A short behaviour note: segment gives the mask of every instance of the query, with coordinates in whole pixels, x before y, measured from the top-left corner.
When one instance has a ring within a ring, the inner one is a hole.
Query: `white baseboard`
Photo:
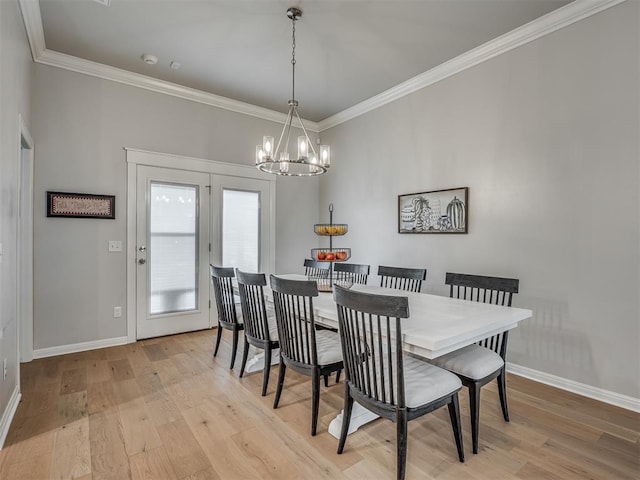
[[[93,341],[38,349],[33,351],[33,357],[34,359],[54,356],[91,350],[108,347],[122,345],[129,343],[127,335],[122,337],[119,337]]]
[[[511,363],[507,363],[507,372],[523,377],[567,391],[633,411],[640,412],[640,399],[610,391],[546,373]]]
[[[21,398],[21,395],[19,385],[16,385],[3,415],[0,421],[0,450],[3,448],[11,423],[16,412]]]

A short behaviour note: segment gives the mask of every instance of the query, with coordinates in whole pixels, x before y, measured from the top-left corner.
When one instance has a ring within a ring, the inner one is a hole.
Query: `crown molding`
[[[307,129],[315,133],[321,132],[364,114],[504,53],[621,3],[627,0],[576,0],[571,3],[427,71],[360,103],[318,122],[303,120]],[[19,0],[24,22],[32,53],[35,62],[133,86],[168,95],[283,124],[286,118],[285,114],[239,101],[135,73],[82,59],[46,49],[39,5],[38,0]]]
[[[282,124],[286,121],[287,115],[283,113],[184,86],[91,61],[46,49],[40,9],[38,0],[19,0],[23,18],[34,62],[112,81],[188,100]],[[319,130],[318,123],[303,119],[304,125],[307,130],[316,134]],[[295,118],[293,125],[299,127],[301,126]]]
[[[35,62],[39,63],[132,86],[220,108],[234,112],[284,124],[287,116],[282,113],[188,87],[150,77],[125,70],[86,60],[69,55],[45,49]],[[307,120],[303,120],[307,129],[314,132],[318,132],[318,124]]]
[[[41,13],[38,0],[19,0],[20,7],[32,55],[34,61],[36,61],[44,51],[46,47],[45,46],[44,34],[41,17]]]
[[[627,0],[575,0],[575,1],[522,26],[433,68],[379,94],[342,111],[319,122],[319,131],[321,132],[364,114],[433,84],[504,53],[614,6]]]

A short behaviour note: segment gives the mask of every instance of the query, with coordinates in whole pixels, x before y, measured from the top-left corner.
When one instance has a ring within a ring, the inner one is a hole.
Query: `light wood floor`
[[[0,457],[0,479],[216,479],[255,478],[280,479],[395,479],[395,425],[380,419],[348,437],[344,455],[336,455],[337,440],[327,433],[328,423],[342,407],[343,384],[322,387],[318,436],[310,437],[310,381],[289,371],[279,410],[272,409],[277,367],[273,368],[267,397],[260,397],[261,372],[238,379],[239,366],[229,371],[229,332],[225,332],[218,358],[211,357],[215,331],[205,331],[144,341],[128,345],[38,360],[22,365],[22,399]],[[409,423],[408,479],[501,479],[516,478],[605,479],[640,478],[640,415],[510,375],[508,379],[511,423],[502,421],[495,385],[483,388],[479,455],[472,455],[466,392],[461,394],[466,463],[459,464],[446,408]]]

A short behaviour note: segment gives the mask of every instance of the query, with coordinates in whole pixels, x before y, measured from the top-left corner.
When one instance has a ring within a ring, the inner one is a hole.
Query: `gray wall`
[[[511,336],[510,360],[517,364],[634,397],[639,397],[639,279],[638,56],[638,2],[627,2],[323,133],[323,141],[332,146],[333,170],[318,183],[317,179],[277,179],[277,271],[299,271],[301,260],[318,241],[311,229],[316,220],[328,221],[327,204],[335,203],[335,221],[349,223],[350,233],[335,243],[352,247],[353,261],[371,263],[374,268],[380,264],[423,265],[430,269],[425,291],[445,294],[444,272],[455,271],[520,277],[522,287],[515,304],[533,308],[536,314]],[[266,121],[42,65],[33,66],[33,133],[36,144],[34,217],[35,307],[34,313],[35,349],[126,336],[126,318],[112,319],[112,305],[125,305],[125,255],[107,254],[106,241],[125,238],[126,182],[125,146],[236,163],[252,163],[254,146],[267,130],[277,135],[279,126]],[[10,358],[10,380],[0,390],[1,412],[16,381],[15,262],[17,111],[29,118],[29,54],[16,2],[1,1],[2,188],[1,231],[5,252],[1,266],[1,319],[6,328],[1,351]],[[457,236],[397,235],[396,194],[458,186],[470,186],[470,234]],[[114,221],[45,218],[45,193],[48,189],[116,194],[118,218]]]
[[[349,232],[340,243],[352,247],[352,261],[371,263],[374,276],[378,264],[428,267],[428,280],[424,291],[445,294],[445,271],[462,272],[521,278],[521,291],[514,304],[534,309],[534,318],[523,323],[510,337],[509,360],[516,364],[636,398],[640,397],[639,234],[639,2],[621,4],[322,133],[323,141],[331,145],[334,158],[332,172],[321,180],[320,213],[333,201],[337,221],[349,223]],[[460,186],[470,186],[469,235],[401,235],[397,233],[397,195]]]
[[[30,123],[30,108],[31,56],[17,1],[2,0],[0,6],[0,236],[3,247],[3,254],[0,258],[0,327],[2,334],[0,341],[0,367],[3,359],[7,358],[8,370],[7,377],[3,382],[0,368],[0,418],[4,415],[10,398],[18,383],[18,344],[17,340],[18,326],[16,319],[17,248],[19,159],[19,126],[18,117],[20,113],[28,127]]]
[[[126,167],[124,147],[128,147],[240,164],[252,164],[256,147],[265,133],[279,134],[281,126],[274,123],[192,102],[59,69],[35,64],[33,83],[34,123],[33,134],[37,142],[34,205],[34,267],[35,271],[34,342],[37,349],[126,336],[126,318],[112,319],[113,305],[126,305],[126,252],[115,254],[107,252],[107,240],[126,240]],[[312,229],[317,217],[318,179],[277,179],[276,271],[302,271],[302,260],[317,242]],[[116,220],[46,218],[46,190],[109,194],[116,194]]]

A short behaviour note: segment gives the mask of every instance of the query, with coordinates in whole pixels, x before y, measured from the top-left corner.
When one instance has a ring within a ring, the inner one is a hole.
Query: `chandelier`
[[[281,134],[276,145],[272,136],[264,136],[262,145],[256,146],[256,167],[262,171],[274,174],[288,176],[312,176],[326,173],[330,165],[330,148],[326,145],[320,145],[318,154],[309,138],[307,131],[297,111],[298,103],[295,99],[295,67],[296,63],[295,54],[296,43],[295,38],[295,22],[302,17],[302,10],[291,6],[287,11],[287,16],[292,22],[292,96],[288,103],[289,107],[287,117]],[[294,116],[298,121],[304,134],[297,137],[297,156],[293,157],[289,153],[292,123]]]

